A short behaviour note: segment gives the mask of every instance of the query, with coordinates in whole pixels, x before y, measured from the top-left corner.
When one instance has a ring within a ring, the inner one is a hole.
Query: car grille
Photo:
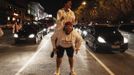
[[[112,44],[114,45],[120,45],[122,43],[119,41],[117,41]]]

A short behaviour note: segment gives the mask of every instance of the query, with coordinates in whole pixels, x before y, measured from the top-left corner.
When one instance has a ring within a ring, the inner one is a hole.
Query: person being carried
[[[73,11],[72,12],[71,7],[72,3],[71,0],[66,0],[66,1],[63,8],[59,9],[57,13],[57,23],[56,30],[58,30],[62,28],[63,28],[64,24],[69,21],[73,23],[75,23],[75,15]]]
[[[1,38],[4,34],[4,33],[1,27],[0,28],[0,36]]]
[[[83,40],[81,36],[77,31],[73,29],[73,25],[72,22],[66,22],[63,28],[64,29],[61,29],[54,33],[51,38],[52,43],[53,47],[53,51],[57,54],[56,63],[57,64],[56,67],[55,75],[60,75],[60,64],[61,66],[63,56],[65,51],[66,51],[67,55],[69,59],[70,69],[70,75],[76,75],[75,71],[74,70],[74,58],[73,56],[75,51],[77,54],[80,49],[81,44]]]
[[[16,22],[15,23],[12,27],[13,28],[12,33],[15,33],[19,31],[22,27],[22,25]]]

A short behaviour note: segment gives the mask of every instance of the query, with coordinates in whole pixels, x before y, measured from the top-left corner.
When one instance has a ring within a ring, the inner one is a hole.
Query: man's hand
[[[50,57],[53,58],[55,53],[57,50],[55,47],[51,53]]]
[[[53,52],[56,52],[58,50],[55,48],[53,48]]]
[[[79,49],[76,49],[76,54],[78,54]]]

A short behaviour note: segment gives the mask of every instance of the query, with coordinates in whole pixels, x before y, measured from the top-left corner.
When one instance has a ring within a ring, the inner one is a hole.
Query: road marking
[[[36,51],[36,52],[25,65],[14,75],[20,75],[21,72],[30,64],[33,59],[34,61],[34,59],[37,55],[42,49],[44,46],[46,47],[48,45],[46,45],[50,39],[51,38],[47,39],[43,45],[45,45],[41,47]]]
[[[96,58],[98,57],[94,55],[96,54],[94,54],[90,51],[87,49],[86,49],[89,53],[101,66],[111,75],[116,75],[109,69],[111,68],[109,68],[98,58]]]
[[[128,55],[134,56],[134,50],[129,48],[128,47],[128,51],[127,49],[125,53],[130,54]]]

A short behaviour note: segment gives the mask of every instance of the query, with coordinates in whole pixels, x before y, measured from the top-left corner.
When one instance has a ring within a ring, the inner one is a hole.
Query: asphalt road
[[[52,50],[52,46],[51,43],[50,38],[52,34],[47,34],[49,35],[46,35],[39,45],[29,44],[24,43],[16,45],[11,37],[11,35],[6,35],[2,38],[0,38],[0,75],[53,75],[53,74],[55,70],[55,56],[54,58],[50,58],[50,54]],[[118,52],[109,52],[95,53],[90,50],[87,46],[86,47],[84,41],[80,51],[77,55],[75,53],[75,69],[77,73],[77,75],[133,75],[134,73],[133,68],[134,70],[134,51],[132,48],[122,54]],[[61,68],[61,75],[69,75],[69,68],[67,56],[65,55],[63,59],[63,62]]]

